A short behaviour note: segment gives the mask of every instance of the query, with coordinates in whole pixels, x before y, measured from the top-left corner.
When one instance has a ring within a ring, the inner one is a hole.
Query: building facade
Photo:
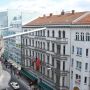
[[[27,24],[23,26],[23,31],[29,31],[38,28],[46,27],[46,29],[44,30],[38,31],[21,36],[21,48],[22,48],[21,52],[22,58],[21,60],[22,64],[22,68],[21,72],[27,77],[30,78],[31,81],[36,80],[38,85],[41,89],[42,90],[90,90],[90,69],[89,65],[90,61],[89,62],[90,54],[89,56],[90,45],[89,47],[90,39],[90,13],[88,12],[75,12],[73,9],[72,12],[66,13],[63,10],[60,15],[53,15],[52,12],[49,16],[43,15],[43,17],[40,17]],[[46,88],[47,86],[48,88],[48,89]]]

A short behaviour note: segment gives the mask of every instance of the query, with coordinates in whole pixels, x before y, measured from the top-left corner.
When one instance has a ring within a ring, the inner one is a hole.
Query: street
[[[19,79],[17,75],[13,73],[13,72],[12,70],[12,74],[10,68],[9,69],[5,67],[4,63],[3,65],[3,69],[7,71],[11,74],[11,80],[9,81],[14,81],[18,82],[18,83],[20,86],[20,90],[31,90],[27,83],[26,82],[22,80],[23,79],[19,77]],[[10,85],[9,83],[9,85],[10,87],[6,89],[9,90],[13,90],[13,89]]]

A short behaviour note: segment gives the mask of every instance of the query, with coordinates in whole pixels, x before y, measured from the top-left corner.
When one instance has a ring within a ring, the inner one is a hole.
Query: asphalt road
[[[3,66],[4,70],[8,71],[11,75],[11,80],[9,81],[14,81],[18,82],[20,86],[20,90],[33,90],[31,89],[30,88],[27,84],[27,82],[26,84],[23,80],[22,81],[20,77],[18,80],[18,76],[13,74],[13,73],[14,72],[10,73],[10,69],[6,69],[4,65]],[[7,90],[12,90],[14,89],[10,86]],[[10,84],[9,83],[9,85],[10,85]]]

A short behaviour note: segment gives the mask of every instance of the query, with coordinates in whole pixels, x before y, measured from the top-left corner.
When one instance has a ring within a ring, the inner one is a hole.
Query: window
[[[79,34],[80,33],[76,32],[76,40],[79,40]]]
[[[32,40],[32,46],[34,46],[34,40]]]
[[[63,61],[63,71],[65,71],[65,61]]]
[[[50,57],[48,55],[47,57],[47,62],[49,65],[49,61]]]
[[[77,55],[83,56],[82,55],[82,48],[78,48],[77,46]]]
[[[47,49],[49,52],[50,45],[49,41],[48,43],[47,41]]]
[[[72,68],[74,64],[74,58],[72,58],[71,63]]]
[[[55,34],[53,30],[52,33],[52,37],[55,37]]]
[[[58,37],[61,38],[61,31],[58,32]]]
[[[57,45],[57,53],[60,54],[61,49],[61,45]]]
[[[81,41],[84,41],[84,33],[81,33]]]
[[[52,43],[52,52],[54,52],[54,43]]]
[[[43,30],[43,36],[45,36],[45,30]]]
[[[41,43],[41,50],[42,48],[42,41]]]
[[[26,40],[26,46],[27,44],[27,38]]]
[[[47,37],[49,37],[49,29],[47,32]]]
[[[37,40],[36,42],[36,48],[37,46]]]
[[[87,81],[87,77],[84,78],[84,82],[86,85]]]
[[[63,31],[63,38],[65,38],[65,31]]]
[[[81,70],[82,63],[80,61],[76,61],[76,68]]]
[[[86,41],[89,41],[89,33],[86,33]]]
[[[72,46],[72,54],[74,54],[74,46]]]
[[[88,49],[86,49],[86,56],[88,56]]]
[[[45,49],[45,42],[43,42],[43,49]]]
[[[85,70],[88,70],[88,63],[85,63]]]
[[[63,55],[65,55],[65,44],[63,47]]]
[[[54,66],[54,57],[52,57],[52,66]]]
[[[62,86],[64,86],[65,81],[65,77],[62,77]]]

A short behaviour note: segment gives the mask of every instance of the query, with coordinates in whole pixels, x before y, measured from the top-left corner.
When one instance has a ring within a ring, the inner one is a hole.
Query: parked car
[[[19,90],[20,88],[19,84],[16,82],[10,82],[10,84],[14,90]]]

